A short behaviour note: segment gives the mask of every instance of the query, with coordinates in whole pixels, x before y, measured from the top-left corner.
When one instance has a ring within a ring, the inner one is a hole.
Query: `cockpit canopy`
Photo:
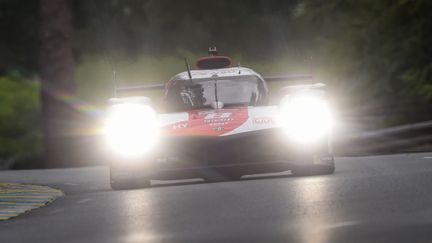
[[[219,104],[219,108],[226,107],[251,106],[259,106],[268,104],[268,92],[263,80],[258,75],[249,75],[227,76],[219,77],[216,75],[210,78],[203,78],[188,80],[181,79],[177,80],[171,80],[166,90],[165,97],[165,101],[166,109],[171,112],[209,108],[214,108],[215,103]]]

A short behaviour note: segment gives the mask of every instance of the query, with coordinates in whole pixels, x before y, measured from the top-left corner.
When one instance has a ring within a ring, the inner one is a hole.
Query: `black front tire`
[[[129,178],[122,176],[119,175],[119,169],[112,166],[110,168],[110,185],[113,190],[123,190],[136,189],[150,187],[151,184],[150,179],[145,176],[143,176],[139,178]],[[122,174],[126,172],[121,170]]]

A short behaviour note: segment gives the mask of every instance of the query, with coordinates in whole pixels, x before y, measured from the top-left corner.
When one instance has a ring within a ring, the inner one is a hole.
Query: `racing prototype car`
[[[313,82],[311,75],[299,75],[264,77],[249,68],[241,67],[231,67],[231,58],[218,55],[215,49],[210,49],[209,56],[199,59],[196,63],[196,69],[191,71],[186,61],[187,71],[177,74],[167,82],[162,84],[117,88],[117,93],[123,96],[110,99],[110,105],[105,122],[104,134],[112,154],[110,170],[110,181],[112,189],[126,189],[150,186],[150,179],[169,179],[202,178],[213,181],[236,180],[247,174],[278,172],[291,170],[294,175],[309,175],[332,174],[335,169],[331,140],[332,116],[325,97],[324,84]],[[165,112],[157,114],[150,99],[145,96],[127,96],[131,92],[151,89],[165,89],[164,104]],[[287,86],[280,90],[281,97],[277,105],[270,105],[270,95],[266,82],[285,81],[302,80],[306,83]]]

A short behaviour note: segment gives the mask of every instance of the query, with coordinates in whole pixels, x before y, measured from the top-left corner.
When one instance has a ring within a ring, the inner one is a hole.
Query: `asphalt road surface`
[[[307,177],[291,177],[289,173],[271,176],[248,178],[238,181],[217,183],[185,182],[170,184],[156,182],[157,186],[146,189],[123,191],[113,191],[109,189],[107,167],[98,167],[70,169],[15,171],[0,172],[0,182],[36,183],[62,189],[67,194],[48,206],[7,221],[0,222],[0,242],[217,242],[304,242],[308,243],[367,242],[432,242],[432,153],[419,153],[383,156],[336,158],[337,169],[335,175]]]

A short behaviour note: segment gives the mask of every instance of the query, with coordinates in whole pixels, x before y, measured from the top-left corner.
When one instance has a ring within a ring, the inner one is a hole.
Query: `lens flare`
[[[330,130],[332,126],[333,120],[328,104],[324,100],[316,96],[303,94],[305,95],[297,95],[283,100],[281,106],[279,123],[280,122],[285,131],[291,139],[304,143],[311,143],[316,141],[325,136]]]
[[[104,131],[107,142],[110,147],[121,155],[128,157],[139,157],[149,152],[153,148],[157,141],[159,136],[157,117],[155,112],[150,106],[139,104],[132,104],[124,103],[112,106],[105,124]]]

